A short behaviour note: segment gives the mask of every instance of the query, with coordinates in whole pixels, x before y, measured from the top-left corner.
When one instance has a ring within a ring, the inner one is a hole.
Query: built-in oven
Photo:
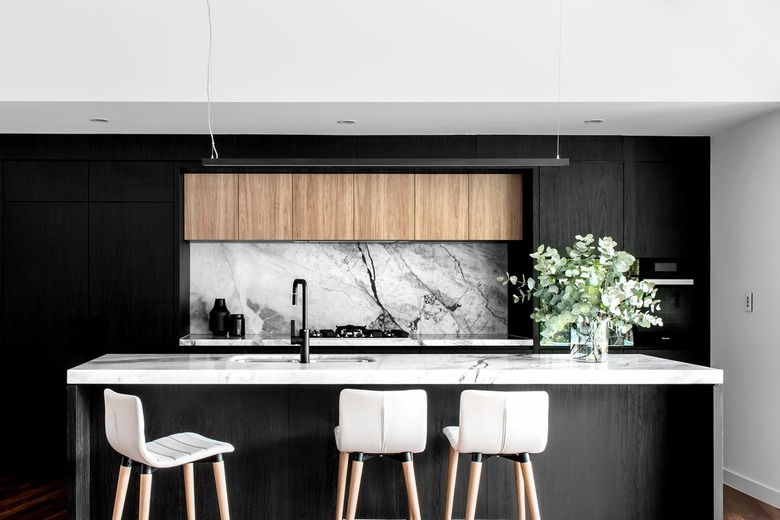
[[[639,279],[654,281],[656,290],[656,297],[660,302],[660,308],[654,313],[662,318],[663,326],[633,327],[633,345],[640,346],[667,348],[677,348],[693,340],[693,315],[695,303],[695,286],[693,274],[685,260],[673,259],[645,258],[639,260]]]

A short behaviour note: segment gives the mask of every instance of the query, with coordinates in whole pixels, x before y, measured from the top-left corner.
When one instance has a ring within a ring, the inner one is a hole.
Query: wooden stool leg
[[[343,510],[345,494],[347,474],[349,458],[349,452],[339,452],[338,467],[337,490],[335,516],[335,520],[343,520]]]
[[[221,520],[229,520],[230,517],[225,473],[224,462],[220,454],[214,457],[213,468],[219,508]]]
[[[529,461],[520,463],[521,466],[527,494],[531,520],[540,520],[540,515],[535,484],[531,462]]]
[[[196,516],[195,509],[194,486],[194,477],[193,464],[190,463],[183,466],[186,508],[188,520],[195,520]]]
[[[450,445],[448,468],[448,472],[445,509],[445,520],[452,520],[454,496],[455,492],[455,488],[458,466],[458,462],[459,452]]]
[[[481,457],[478,453],[472,459],[470,471],[469,484],[467,497],[466,516],[466,520],[474,520],[475,518],[477,500],[482,466]]]
[[[139,520],[148,520],[149,517],[152,481],[152,470],[150,466],[143,465],[141,470],[140,481],[139,506]]]
[[[406,484],[409,507],[409,520],[421,520],[421,516],[415,475],[413,461],[406,461],[401,463]]]
[[[132,465],[132,460],[123,457],[120,467],[113,511],[112,520],[121,520],[131,471]]]
[[[358,454],[357,459],[352,461],[349,493],[347,507],[347,520],[355,520],[356,509],[363,469],[362,454]]]
[[[524,480],[520,462],[514,461],[515,482],[518,516],[518,520],[526,520]]]

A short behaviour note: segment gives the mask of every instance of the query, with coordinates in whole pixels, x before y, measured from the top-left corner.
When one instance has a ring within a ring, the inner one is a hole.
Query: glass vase
[[[593,362],[598,363],[607,361],[609,340],[609,320],[599,320],[573,325],[571,330],[570,349],[570,355],[573,360],[584,362]]]

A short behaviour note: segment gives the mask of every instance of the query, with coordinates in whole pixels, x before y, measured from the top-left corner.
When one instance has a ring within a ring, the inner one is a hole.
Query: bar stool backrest
[[[144,415],[141,401],[137,396],[118,393],[106,387],[104,391],[105,409],[105,426],[107,439],[112,448],[120,454],[134,461],[152,466],[156,466],[157,458],[150,454],[146,448]]]
[[[427,434],[427,393],[420,389],[389,391],[381,391],[354,389],[345,389],[340,392],[339,405],[339,422],[338,431],[340,451],[353,453],[358,452],[370,454],[420,453],[425,449]]]
[[[549,396],[546,391],[496,391],[466,390],[461,393],[459,425],[458,452],[465,453],[500,454],[537,453],[543,452],[547,444],[548,428]]]

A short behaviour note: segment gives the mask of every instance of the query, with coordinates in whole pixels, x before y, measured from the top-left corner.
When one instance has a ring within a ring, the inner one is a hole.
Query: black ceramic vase
[[[226,306],[224,298],[217,298],[209,314],[209,329],[214,336],[227,336],[229,329],[229,320],[230,312]]]

